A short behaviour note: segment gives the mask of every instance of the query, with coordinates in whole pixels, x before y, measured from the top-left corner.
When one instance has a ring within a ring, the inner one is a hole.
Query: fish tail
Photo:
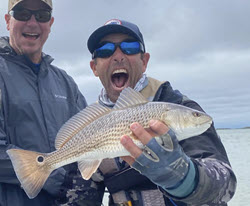
[[[20,182],[22,187],[30,199],[36,197],[41,190],[43,186],[50,174],[53,170],[48,164],[45,160],[46,160],[45,157],[48,156],[47,154],[24,150],[18,149],[10,149],[6,151],[12,162],[16,175]]]

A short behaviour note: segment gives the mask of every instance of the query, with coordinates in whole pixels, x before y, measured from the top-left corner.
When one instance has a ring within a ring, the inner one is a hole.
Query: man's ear
[[[53,25],[54,21],[54,17],[51,17],[50,23],[50,27]]]
[[[143,65],[143,73],[146,71],[147,65],[150,58],[150,54],[148,53],[144,53],[142,57]]]
[[[90,66],[95,76],[98,77],[99,76],[97,71],[96,68],[97,63],[95,59],[94,59],[90,61]]]
[[[10,20],[11,16],[9,14],[5,14],[5,20],[7,27],[8,32],[10,30],[10,26],[9,23],[10,25]]]

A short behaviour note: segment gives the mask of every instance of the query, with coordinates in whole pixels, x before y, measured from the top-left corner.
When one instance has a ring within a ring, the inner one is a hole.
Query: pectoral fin
[[[87,180],[90,179],[93,174],[98,168],[102,160],[98,160],[88,161],[84,160],[86,161],[79,161],[78,163],[78,167],[80,171],[83,178],[83,179]]]

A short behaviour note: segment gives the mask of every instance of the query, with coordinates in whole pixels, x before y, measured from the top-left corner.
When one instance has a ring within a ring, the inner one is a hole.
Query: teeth
[[[25,35],[34,36],[38,36],[38,34],[30,33],[25,33]]]
[[[127,71],[124,69],[118,69],[120,70],[116,70],[112,73],[114,74],[121,73],[126,73],[127,75]]]

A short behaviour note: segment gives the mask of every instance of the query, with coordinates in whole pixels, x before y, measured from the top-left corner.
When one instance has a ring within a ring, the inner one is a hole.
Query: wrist
[[[191,161],[190,160],[189,169],[185,177],[173,187],[169,188],[165,188],[163,187],[169,194],[174,196],[177,197],[185,197],[192,193],[194,191],[196,184],[196,179],[195,181],[196,174],[196,170],[193,162]]]

